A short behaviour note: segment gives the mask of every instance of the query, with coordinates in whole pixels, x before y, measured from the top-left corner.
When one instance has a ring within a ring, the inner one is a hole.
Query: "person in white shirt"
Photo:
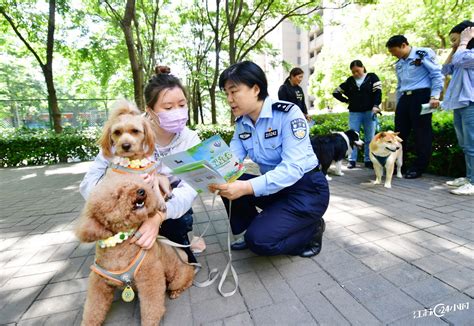
[[[160,161],[162,157],[186,150],[200,142],[197,133],[185,126],[188,119],[188,113],[186,91],[179,79],[170,73],[170,68],[162,66],[156,66],[154,75],[145,88],[146,116],[150,119],[156,138],[154,157],[155,161]],[[191,206],[198,193],[186,183],[171,175],[168,167],[160,164],[157,171],[169,177],[172,188],[172,197],[166,204],[166,213],[161,213],[143,223],[131,241],[146,249],[151,248],[158,234],[162,235],[175,242],[185,245],[189,245],[188,232],[192,230],[193,219]],[[100,152],[79,186],[81,194],[86,200],[93,188],[105,175],[109,162]],[[185,248],[189,262],[196,262],[193,252],[205,250],[205,242],[200,238],[191,248]],[[144,175],[145,180],[151,183],[150,176]]]

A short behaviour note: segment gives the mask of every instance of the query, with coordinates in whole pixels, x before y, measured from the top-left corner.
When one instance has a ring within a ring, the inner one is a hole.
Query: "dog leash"
[[[232,201],[229,201],[229,217],[227,225],[227,246],[229,258],[228,262],[221,276],[218,286],[218,290],[220,294],[224,297],[229,297],[236,293],[238,289],[238,277],[235,269],[232,264],[232,256],[230,244],[231,242],[231,236],[230,221],[231,215]],[[214,268],[209,271],[208,279],[203,282],[193,281],[193,284],[198,287],[206,287],[214,283],[218,276],[219,276],[219,272],[217,268]],[[232,291],[228,292],[223,291],[222,288],[230,269],[234,281],[235,287]],[[158,235],[156,240],[171,246],[172,246],[177,253],[176,247],[182,248],[186,248],[192,245],[184,245],[176,243],[160,235]],[[177,252],[179,259],[184,263],[195,267],[195,276],[202,269],[202,265],[199,263],[193,263],[185,262]],[[203,238],[209,227],[211,222],[209,216],[208,222],[203,232],[197,239]],[[214,207],[216,198],[219,192],[218,190],[213,194],[212,207]]]

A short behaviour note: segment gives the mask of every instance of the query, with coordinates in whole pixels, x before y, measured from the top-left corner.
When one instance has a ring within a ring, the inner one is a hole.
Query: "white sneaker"
[[[460,177],[462,178],[457,178],[453,180],[449,181],[446,182],[446,185],[453,187],[459,187],[464,185],[470,183],[470,180],[464,177]]]
[[[470,183],[468,183],[456,189],[454,189],[450,191],[452,194],[459,195],[474,195],[474,185]]]

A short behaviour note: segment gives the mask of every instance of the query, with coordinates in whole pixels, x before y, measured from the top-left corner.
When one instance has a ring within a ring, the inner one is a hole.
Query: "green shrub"
[[[65,128],[62,134],[57,134],[50,130],[21,128],[17,129],[11,128],[0,128],[0,167],[6,167],[49,164],[54,164],[62,162],[81,161],[93,160],[99,151],[97,141],[100,135],[102,129],[97,127],[82,130],[78,130],[70,128]],[[223,139],[229,144],[233,133],[233,127],[216,125],[200,125],[192,127],[198,132],[199,137],[203,140],[219,133]]]
[[[464,154],[458,144],[453,125],[452,112],[440,112],[434,114],[432,122],[433,130],[433,152],[429,167],[427,172],[432,174],[455,177],[465,176],[465,165]],[[323,135],[338,131],[344,131],[348,129],[349,113],[344,111],[344,113],[316,115],[311,118],[316,122],[310,131],[310,135]],[[394,115],[385,114],[381,117],[379,117],[380,131],[394,130]],[[408,142],[411,146],[408,147],[408,156],[405,160],[405,165],[410,166],[415,157],[413,145],[413,133]],[[363,150],[359,150],[358,159],[363,160]],[[361,132],[361,140],[365,136]],[[406,146],[407,141],[402,144]]]
[[[62,134],[57,134],[50,130],[42,129],[25,129],[27,128],[14,129],[10,128],[1,130],[0,143],[0,166],[4,167],[34,165],[51,164],[62,162],[81,161],[93,159],[98,154],[98,148],[96,144],[100,129],[96,128],[92,128],[79,131],[74,129],[65,128]]]
[[[91,128],[83,130],[77,130],[67,127],[62,134],[56,134],[50,130],[38,129],[20,129],[6,128],[0,130],[0,167],[52,164],[63,162],[92,160],[97,154],[99,150],[96,144],[102,128]],[[451,113],[435,113],[433,117],[433,153],[428,172],[433,174],[456,177],[465,175],[465,164],[463,152],[458,145],[454,130]],[[328,134],[334,131],[343,131],[348,129],[348,113],[316,115],[312,117],[316,124],[310,130],[311,135],[321,135]],[[229,144],[235,127],[219,125],[198,125],[190,127],[198,132],[199,137],[204,140],[218,133]],[[384,115],[379,119],[381,131],[394,129],[393,115]],[[408,167],[414,156],[412,148],[408,148],[409,152],[407,160]],[[363,158],[362,150],[359,154],[359,158]],[[407,143],[414,144],[412,140]]]
[[[195,125],[190,128],[196,130],[201,140],[203,140],[209,138],[214,135],[219,134],[227,144],[229,144],[232,138],[234,128],[233,126],[217,125]]]

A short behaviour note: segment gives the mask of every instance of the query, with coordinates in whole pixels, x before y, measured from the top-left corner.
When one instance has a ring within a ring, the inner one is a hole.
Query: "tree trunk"
[[[199,92],[199,82],[197,81],[193,81],[192,90],[192,102],[191,100],[192,105],[193,117],[193,121],[195,125],[199,124],[198,102],[197,95],[198,97],[197,93]]]
[[[133,79],[134,83],[134,96],[136,104],[140,110],[145,110],[144,91],[144,78],[143,67],[139,62],[135,46],[132,23],[134,20],[136,12],[135,9],[135,0],[127,0],[127,2],[124,17],[121,22],[121,26],[124,33],[127,49],[131,66]]]
[[[54,129],[56,133],[61,133],[63,129],[61,123],[61,115],[58,104],[56,92],[54,84],[53,71],[52,67],[53,63],[54,42],[55,22],[55,18],[56,0],[50,0],[49,3],[48,33],[47,40],[47,48],[46,55],[47,59],[46,64],[41,66],[43,71],[47,87],[48,93],[48,105],[50,116],[50,122],[51,120],[51,114]]]
[[[58,104],[56,91],[55,89],[52,68],[47,66],[42,66],[44,76],[47,87],[48,97],[48,105],[50,117],[50,121],[52,121],[53,126],[56,133],[61,133],[63,129],[61,125],[61,115]]]

